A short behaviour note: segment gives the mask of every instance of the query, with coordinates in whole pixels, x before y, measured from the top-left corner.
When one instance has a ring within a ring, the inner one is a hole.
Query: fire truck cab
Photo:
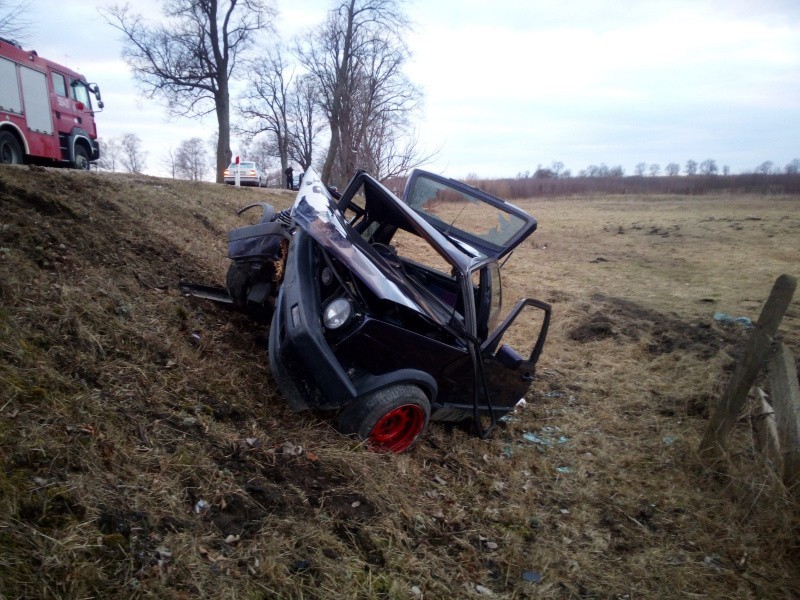
[[[34,51],[26,51],[16,42],[0,38],[0,163],[31,163],[64,166],[88,170],[91,162],[100,157],[92,95],[96,101],[96,108],[102,110],[103,106],[98,85],[88,83],[84,76],[63,66],[42,58]]]

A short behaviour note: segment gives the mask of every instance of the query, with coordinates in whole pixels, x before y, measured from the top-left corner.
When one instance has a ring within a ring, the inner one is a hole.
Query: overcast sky
[[[457,1],[418,0],[407,7],[415,26],[407,41],[414,54],[406,73],[424,91],[424,104],[417,120],[421,145],[440,152],[428,168],[458,178],[473,172],[484,178],[509,176],[560,161],[575,174],[590,165],[622,166],[631,175],[637,163],[678,164],[711,158],[734,173],[750,171],[768,159],[781,168],[800,154],[800,0],[652,0],[627,2],[598,0],[461,0]],[[143,98],[121,56],[120,35],[102,20],[99,9],[116,3],[103,0],[32,0],[31,26],[22,46],[75,69],[100,86],[106,107],[97,117],[99,135],[108,139],[130,131],[139,135],[148,151],[147,173],[167,174],[163,164],[167,149],[190,137],[210,138],[217,127],[215,120],[168,120],[163,105]],[[319,0],[278,0],[278,29],[286,39],[323,20],[330,2]],[[158,1],[142,0],[132,3],[135,11],[158,18]]]

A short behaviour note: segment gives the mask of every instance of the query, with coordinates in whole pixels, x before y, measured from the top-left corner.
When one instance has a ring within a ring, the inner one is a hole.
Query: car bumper
[[[258,178],[250,177],[240,177],[240,185],[258,186],[259,184]],[[225,177],[224,180],[225,184],[235,185],[235,177]]]

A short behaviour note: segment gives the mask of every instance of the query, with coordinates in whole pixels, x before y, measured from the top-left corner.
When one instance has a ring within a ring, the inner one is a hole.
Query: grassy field
[[[518,249],[504,268],[505,306],[525,295],[553,303],[553,325],[526,408],[484,442],[457,428],[435,425],[406,456],[374,454],[336,433],[328,422],[290,413],[270,377],[263,329],[210,303],[185,299],[175,289],[179,279],[219,284],[225,277],[225,231],[239,223],[233,211],[257,199],[288,207],[293,195],[281,190],[249,190],[144,177],[5,167],[0,174],[0,598],[154,597],[159,598],[531,598],[779,598],[800,596],[800,510],[753,449],[747,418],[736,427],[730,464],[713,473],[703,468],[695,453],[708,416],[748,333],[742,326],[715,322],[715,311],[755,319],[778,274],[800,275],[800,199],[776,196],[603,196],[516,202],[540,220],[539,231]],[[800,310],[795,299],[780,331],[785,343],[800,353]],[[524,348],[532,332],[519,327],[514,344]]]

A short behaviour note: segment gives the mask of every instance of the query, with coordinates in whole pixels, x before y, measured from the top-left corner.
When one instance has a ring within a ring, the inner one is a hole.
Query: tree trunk
[[[216,158],[216,173],[215,181],[218,183],[224,183],[224,179],[223,172],[231,162],[232,154],[230,147],[230,101],[227,80],[219,81],[220,85],[216,100],[216,111],[218,123],[218,134]]]
[[[340,142],[340,131],[338,125],[335,126],[332,119],[330,123],[331,135],[331,139],[321,176],[323,182],[330,185],[333,166],[336,159],[338,149]]]
[[[287,112],[285,100],[285,94],[282,106],[281,119],[281,131],[278,137],[278,143],[281,165],[281,170],[285,173],[286,169],[289,165],[290,158],[289,153],[289,127],[286,115]]]

